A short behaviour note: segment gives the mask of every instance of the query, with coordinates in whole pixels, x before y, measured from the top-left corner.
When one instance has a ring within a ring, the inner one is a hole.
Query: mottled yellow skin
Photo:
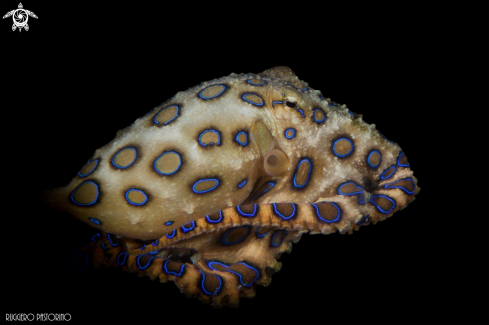
[[[346,202],[349,208],[345,213],[355,216],[374,214],[372,204],[358,205],[351,197],[338,195],[336,188],[347,180],[361,184],[378,181],[383,171],[395,164],[401,150],[397,144],[387,141],[375,129],[375,125],[369,125],[360,118],[353,118],[346,106],[330,106],[327,100],[320,98],[320,92],[309,88],[307,83],[299,80],[288,67],[276,67],[253,77],[243,74],[234,74],[207,82],[179,93],[120,132],[114,140],[96,151],[90,159],[99,159],[97,168],[87,177],[76,176],[67,186],[46,193],[43,199],[57,208],[68,212],[82,221],[111,234],[138,239],[156,239],[190,222],[224,209],[246,203],[261,203],[284,202],[308,203],[323,200]],[[88,206],[78,206],[71,201],[70,196],[77,187],[89,179],[99,184],[100,194],[95,204]],[[153,163],[166,150],[174,150],[181,154],[182,165],[175,174],[167,176],[156,173]],[[110,162],[119,150],[129,146],[137,148],[137,157],[133,165],[125,169],[116,169]],[[312,171],[305,187],[299,190],[292,185],[298,162],[305,156],[312,162]],[[348,136],[354,143],[353,153],[345,158],[337,157],[332,150],[332,142],[340,136]],[[153,119],[162,108],[174,104],[180,107],[178,117],[166,125],[156,124]],[[219,178],[219,186],[211,192],[199,194],[192,192],[192,186],[198,179]],[[198,143],[199,136],[206,128],[220,131],[221,144],[204,147]],[[124,195],[131,188],[139,189],[148,194],[148,201],[142,206],[130,205]],[[205,101],[198,95],[204,88],[221,83],[227,87],[223,94]],[[272,150],[279,152],[279,176],[266,166],[265,156]],[[366,163],[366,157],[371,149],[379,150],[382,156],[380,166],[372,170]],[[258,187],[266,181],[276,181],[275,186],[256,200],[251,199]],[[263,106],[256,106],[241,99],[244,93],[254,93],[264,100]],[[249,145],[241,146],[234,140],[239,130],[248,132]],[[326,121],[319,124],[313,120],[313,110],[320,107],[326,115]],[[413,175],[410,169],[397,172],[390,182]],[[286,139],[284,131],[292,127],[296,131],[294,139]],[[239,189],[238,184],[246,178],[248,183]],[[365,191],[365,199],[367,202],[373,193]],[[101,225],[92,224],[90,217],[99,220]],[[296,104],[294,108],[287,107],[286,100]],[[266,82],[260,86],[248,83],[249,78],[255,83]],[[348,224],[344,231],[352,229]],[[171,225],[164,224],[173,221]]]

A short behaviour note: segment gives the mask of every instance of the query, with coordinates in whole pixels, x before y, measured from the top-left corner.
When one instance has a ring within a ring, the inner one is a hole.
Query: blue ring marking
[[[255,194],[256,195],[252,197],[252,200],[255,200],[264,195],[271,189],[275,186],[275,182],[271,181],[271,182],[264,183],[262,186],[268,185],[272,185],[262,192]]]
[[[395,174],[396,170],[397,169],[395,165],[392,166],[385,170],[381,176],[381,178],[382,180],[387,179],[391,177]],[[385,177],[385,175],[393,168],[394,168],[394,172],[392,172],[389,176]]]
[[[144,250],[145,249],[147,245],[143,245],[140,249],[140,250]]]
[[[221,144],[220,135],[218,131],[212,129],[210,130],[206,130],[201,133],[198,140],[199,144],[205,147],[208,146],[207,144],[203,143],[202,143],[201,139],[204,134],[209,132],[213,132],[213,133],[217,134],[218,138],[217,144],[215,145],[219,146]],[[215,143],[211,142],[209,145],[213,145]]]
[[[98,237],[99,240],[101,238],[100,233],[96,233],[98,234],[93,235],[91,239],[92,242],[93,240],[94,244],[96,242],[95,237]]]
[[[95,166],[87,173],[82,175],[79,171],[78,173],[78,176],[81,177],[87,177],[89,175],[94,172],[98,165],[98,159],[93,160],[95,161]],[[91,160],[88,160],[87,164],[90,164],[91,162]]]
[[[209,292],[205,289],[204,284],[205,280],[205,276],[203,272],[201,271],[199,271],[202,275],[203,278],[201,283],[201,287],[205,293],[209,295],[214,295],[218,293],[220,289],[221,288],[222,282],[221,278],[219,276],[215,275],[219,281],[219,287],[213,292]]]
[[[265,102],[263,98],[257,94],[253,93],[245,93],[244,95],[243,93],[242,99],[251,104],[259,107],[263,106]],[[260,104],[252,101],[245,98],[245,96],[247,96],[248,95],[253,95],[258,97],[262,99],[262,103]]]
[[[416,187],[414,182],[412,178],[403,178],[405,179],[401,179],[393,183],[388,184],[384,185],[384,188],[387,189],[399,188],[403,190],[407,193],[411,195],[414,194],[414,191]],[[413,191],[409,191],[407,188],[400,186],[390,186],[395,184],[401,181],[411,181],[413,185]]]
[[[240,132],[236,135],[236,136],[235,140],[240,144],[243,146],[246,146],[248,143],[248,136],[246,132],[242,131]],[[246,141],[244,143],[239,140],[239,136],[242,134],[244,134],[246,137]]]
[[[261,86],[265,84],[265,80],[264,82],[263,79],[261,84],[254,83],[249,79],[246,81],[250,84],[257,86]]]
[[[373,195],[370,200],[372,204],[374,204],[379,211],[385,214],[390,213],[396,206],[396,202],[387,196],[383,195]],[[376,197],[382,197],[392,202],[393,204],[392,208],[388,211],[386,211],[379,207],[373,200]]]
[[[312,116],[313,116],[314,121],[319,124],[325,121],[326,119],[326,113],[320,108],[316,108],[313,112]],[[315,112],[319,110],[323,113],[323,119],[319,120],[317,120],[315,116]]]
[[[235,264],[242,264],[246,267],[255,271],[257,275],[250,283],[246,284],[244,283],[242,279],[242,275],[232,270],[220,270],[223,271],[224,271],[236,274],[239,278],[240,283],[244,286],[247,287],[251,286],[251,285],[254,281],[258,279],[259,275],[259,274],[258,270],[244,262],[240,262]],[[212,261],[208,263],[208,267],[212,269],[213,270],[220,271],[212,267],[212,264],[218,264],[227,268],[231,267],[230,266],[216,261]]]
[[[405,153],[401,152],[399,156],[397,161],[397,165],[401,167],[408,167],[409,165],[409,163],[404,165],[402,164],[400,164],[400,160],[403,154],[404,156],[404,154]]]
[[[91,181],[85,181],[76,188],[72,193],[70,197],[71,197],[71,201],[75,204],[79,205],[80,206],[86,206],[93,205],[98,199],[100,193],[99,192],[98,185],[95,183]],[[85,183],[91,183],[95,185],[97,193],[94,201],[86,204],[79,203],[74,200],[73,196],[78,189]],[[93,223],[100,224],[100,223],[101,222],[97,223],[96,222],[91,220],[94,218],[90,218],[90,221],[95,222]],[[95,219],[93,219],[97,221],[99,220]]]
[[[293,207],[293,211],[291,215],[287,217],[285,216],[277,210],[276,203],[272,203],[274,210],[275,213],[285,220],[287,220],[295,216],[296,212],[296,205],[293,203],[288,203],[286,204],[291,204]]]
[[[206,218],[207,222],[212,223],[217,223],[221,222],[223,217],[222,215],[222,211],[220,209],[218,213],[219,215],[219,219],[217,220],[211,220],[209,217],[209,215],[206,215]]]
[[[335,155],[339,157],[345,157],[349,155],[350,155],[353,150],[354,147],[352,141],[347,138],[341,138],[337,140],[336,140],[333,145],[333,150]],[[335,149],[335,146],[339,140],[340,142],[341,140],[345,140],[347,141],[351,144],[351,148],[349,152],[347,154],[343,155],[338,154]]]
[[[299,89],[303,92],[304,92],[308,90],[307,86],[306,88],[302,89]]]
[[[159,114],[164,110],[171,107],[176,107],[176,112],[175,116],[171,119],[163,123],[163,125],[167,125],[168,124],[177,118],[179,113],[179,109],[180,109],[178,105],[170,105],[162,109],[156,114],[155,115],[153,119],[154,122],[159,125],[160,124],[156,119]]]
[[[192,221],[191,224],[192,225],[188,228],[186,228],[184,224],[181,228],[184,234],[185,233],[186,233],[194,229],[195,227],[195,221]]]
[[[116,236],[115,238],[117,238],[117,242],[115,242],[112,238],[112,236],[115,236],[108,233],[106,234],[108,239],[111,246],[115,247],[119,245],[119,240]]]
[[[295,137],[296,131],[294,128],[289,128],[285,130],[284,134],[287,139],[291,139]],[[294,133],[290,136],[289,136],[286,134],[290,131],[291,131]]]
[[[106,243],[102,243],[102,247],[106,252],[107,248],[105,244]]]
[[[301,113],[302,117],[305,118],[304,111],[303,113],[302,109],[298,109],[297,111]]]
[[[124,148],[119,150],[113,157],[111,161],[112,165],[116,167],[117,168],[121,169],[125,169],[131,166],[137,158],[137,152],[135,148],[129,147],[128,148]],[[116,164],[115,164],[114,160],[119,153],[124,150],[126,150],[127,149],[131,149],[133,150],[135,154],[134,158],[132,162],[125,166],[120,166]]]
[[[146,253],[152,255],[156,255],[159,251],[157,250],[152,252]]]
[[[199,194],[206,193],[211,191],[215,189],[219,184],[219,180],[217,179],[210,178],[208,179],[203,179],[198,181],[193,185],[192,189],[194,193]],[[210,181],[208,180],[212,180],[216,181],[216,185],[213,187],[209,189],[203,191],[199,191],[195,189],[195,186],[201,182],[206,181]]]
[[[307,185],[312,171],[312,165],[309,159],[305,158],[299,162],[299,163],[296,168],[295,175],[294,173],[293,185],[297,188],[302,188]],[[309,170],[307,178],[303,185],[298,185],[296,182],[296,180],[297,174],[302,163],[303,163],[306,162],[309,164]]]
[[[176,229],[174,229],[171,234],[170,236],[170,233],[167,233],[166,236],[169,240],[170,239],[174,237],[176,233]]]
[[[273,108],[275,103],[282,104],[283,106],[283,101],[274,101],[272,102],[272,106]]]
[[[320,99],[325,100],[325,99],[321,94],[319,97]]]
[[[238,184],[238,188],[242,188],[246,185],[247,181],[246,179],[244,180],[240,183]]]
[[[83,265],[80,268],[76,269],[73,264],[74,264],[74,261],[70,263],[71,267],[74,271],[79,271],[83,270],[86,266],[88,262],[88,255],[85,256],[85,261]]]
[[[257,204],[254,204],[254,209],[253,213],[249,214],[242,212],[240,206],[236,206],[236,208],[238,212],[241,216],[248,217],[252,218],[255,217],[257,210]]]
[[[168,221],[164,224],[167,226],[170,225],[174,223],[174,221]]]
[[[119,265],[123,266],[126,262],[126,260],[129,254],[125,252],[121,252],[117,257],[117,259],[116,260]],[[123,259],[121,262],[120,259],[122,255]]]
[[[141,255],[139,256],[138,256],[136,261],[139,268],[142,270],[146,269],[150,264],[151,262],[154,258],[153,256],[150,256],[150,258],[147,263],[146,265],[142,266],[140,264],[140,259],[144,256],[146,255]]]
[[[146,203],[148,199],[147,195],[142,191],[140,190],[135,189],[131,189],[127,191],[125,195],[127,202],[133,205],[140,206]],[[133,191],[139,192],[141,193],[145,196],[145,200],[141,203],[137,203],[133,202],[128,198],[128,194]]]
[[[338,221],[341,215],[340,209],[338,207],[335,203],[331,202],[323,202],[325,203],[329,203],[331,204],[337,209],[338,213],[337,218],[333,220],[331,220],[323,219],[318,208],[316,204],[312,203],[310,204],[316,208],[316,213],[318,218],[328,223],[330,223]]]
[[[260,238],[266,236],[268,233],[268,231],[265,233],[261,235],[259,233],[259,229],[260,231],[261,227],[257,227],[255,233],[256,231],[256,236]]]
[[[272,238],[270,243],[272,247],[276,247],[282,244],[285,237],[288,233],[287,231],[280,230],[276,232],[275,233]],[[285,235],[279,243],[275,244],[274,243],[275,239],[277,235]]]
[[[347,182],[339,186],[337,191],[339,195],[351,196],[360,194],[359,201],[360,204],[364,204],[365,203],[363,191],[363,190],[364,189],[354,182]],[[341,188],[344,186],[348,185],[349,184],[354,184],[359,190],[359,191],[351,193],[345,193],[341,192]]]
[[[173,272],[175,271],[170,271],[167,269],[167,265],[170,260],[167,260],[164,264],[164,269],[167,274],[172,274],[177,276],[181,276],[183,272],[185,265],[186,264],[182,264],[182,266],[179,273]]]
[[[93,218],[89,218],[90,221],[95,224],[100,225],[102,224],[101,221],[100,221],[97,219]]]
[[[379,166],[381,164],[382,160],[382,156],[380,152],[376,150],[374,150],[370,152],[367,158],[367,162],[371,167],[375,168]],[[374,153],[375,153],[375,152],[379,154],[380,158],[379,163],[376,165],[372,165],[369,160],[370,160],[370,156]]]
[[[333,103],[328,103],[329,106],[335,106],[335,104]]]
[[[212,85],[205,88],[198,93],[199,97],[206,100],[209,99],[215,98],[219,96],[225,91],[226,87],[225,85],[221,84],[214,84],[216,85]],[[218,94],[212,97],[204,97],[202,94],[202,92],[211,87],[213,87],[214,86],[221,86],[223,87],[222,91]]]
[[[236,244],[242,241],[248,236],[250,228],[247,226],[242,226],[240,227],[232,228],[223,235],[222,241],[225,245],[229,245]],[[233,242],[226,242],[226,238],[229,233],[240,228],[246,228],[247,231],[245,235],[237,240]]]
[[[354,113],[351,111],[349,111],[350,115],[351,115],[355,118],[358,118],[358,116]]]
[[[171,175],[177,172],[180,168],[182,164],[181,158],[180,154],[174,151],[167,151],[162,154],[156,159],[155,160],[153,166],[154,168],[159,174],[164,175]],[[157,169],[156,165],[159,159],[163,157],[165,155],[170,153],[173,153],[177,155],[178,156],[180,161],[178,166],[174,171],[170,173],[166,173],[162,172]]]
[[[153,246],[157,246],[159,242],[159,239],[156,240],[150,244]]]

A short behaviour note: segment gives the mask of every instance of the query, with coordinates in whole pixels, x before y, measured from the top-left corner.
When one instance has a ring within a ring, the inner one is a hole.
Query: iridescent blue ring
[[[174,151],[167,151],[162,154],[156,159],[155,160],[153,166],[154,168],[159,174],[167,176],[176,173],[180,168],[182,164],[181,158],[180,154]],[[177,168],[173,171],[169,173],[165,173],[157,169],[157,163],[161,157],[162,158],[165,155],[171,153],[173,153],[177,155],[179,159],[179,164]]]
[[[244,262],[240,262],[235,264],[241,264],[250,269],[256,272],[257,275],[251,282],[247,283],[247,284],[243,282],[242,275],[239,273],[232,270],[227,269],[225,270],[221,270],[224,271],[229,272],[237,275],[242,286],[249,287],[254,281],[258,279],[259,275],[259,274],[258,270]],[[229,265],[215,261],[211,261],[208,263],[208,267],[213,270],[220,271],[215,269],[215,268],[211,265],[216,264],[229,268]]]
[[[385,214],[387,214],[391,212],[396,206],[396,202],[387,196],[383,195],[373,195],[370,200],[372,204],[374,204],[379,211]],[[393,205],[390,210],[386,211],[384,210],[376,204],[373,200],[376,197],[382,197],[388,200],[393,203]]]
[[[354,148],[352,141],[347,138],[341,138],[337,140],[336,140],[333,145],[333,150],[336,156],[337,155],[339,157],[345,157],[349,155],[350,155],[353,150],[353,146]],[[342,141],[340,140],[345,140],[349,142],[351,144],[351,148],[349,152],[343,155],[337,153],[335,149],[335,147],[338,141]]]
[[[224,234],[222,238],[222,242],[226,245],[231,245],[236,244],[242,241],[248,236],[250,229],[248,226],[242,226],[240,227],[236,227],[229,230]],[[234,231],[240,228],[245,228],[247,233],[240,238],[233,242],[227,242],[226,239],[230,232]]]
[[[325,203],[329,203],[331,204],[337,209],[338,213],[337,217],[335,219],[331,220],[323,219],[320,213],[319,209],[316,204],[312,203],[310,204],[315,207],[317,216],[320,219],[328,223],[330,223],[338,221],[340,217],[341,213],[340,209],[338,207],[335,203],[331,202],[323,202]]]
[[[381,176],[381,178],[382,180],[387,179],[391,177],[395,174],[396,170],[397,169],[395,165],[392,165],[392,166],[385,170]],[[393,167],[394,169],[394,170],[390,175],[386,177],[385,175],[389,173],[389,172]]]
[[[201,287],[206,294],[211,295],[215,295],[220,289],[222,285],[222,281],[220,277],[216,275],[215,275],[219,281],[219,287],[213,292],[209,292],[205,289],[204,284],[205,280],[205,276],[203,272],[202,271],[198,271],[201,272],[203,278],[201,283]]]
[[[121,169],[125,169],[131,166],[137,158],[137,152],[135,148],[129,147],[128,148],[124,148],[119,150],[113,157],[111,161],[112,165],[116,167],[117,168]],[[125,166],[120,166],[115,163],[114,160],[119,153],[124,150],[126,150],[127,149],[131,149],[133,150],[135,155],[133,161],[127,165]]]
[[[314,121],[319,124],[325,121],[326,119],[326,113],[320,108],[316,108],[313,112],[312,116],[313,116]],[[323,114],[323,118],[321,120],[317,120],[315,115],[316,111],[320,110]]]
[[[236,135],[236,136],[235,140],[240,144],[243,146],[246,146],[248,143],[248,136],[246,132],[242,131],[240,132]],[[245,142],[241,142],[239,139],[239,136],[242,134],[244,134],[246,138],[246,141]]]
[[[254,206],[254,211],[252,213],[248,213],[242,212],[240,206],[236,206],[236,209],[241,216],[248,217],[255,217],[257,210],[257,204],[252,205]]]
[[[217,223],[221,222],[223,217],[222,215],[222,211],[220,210],[219,209],[218,216],[219,214],[219,219],[217,220],[211,220],[209,217],[209,215],[206,215],[206,220],[210,223]]]
[[[136,189],[131,189],[127,191],[125,195],[127,202],[133,205],[139,206],[143,205],[147,202],[148,198],[148,197],[143,191]],[[134,192],[133,191],[142,193],[143,194],[145,198],[143,202],[139,203],[134,202],[130,200],[128,196],[130,192]]]
[[[261,86],[265,84],[265,81],[262,80],[262,83],[255,83],[253,82],[249,79],[246,81],[250,84],[257,86]]]
[[[218,138],[218,140],[216,144],[217,145],[219,146],[221,144],[220,135],[218,131],[211,129],[210,130],[206,130],[201,133],[198,140],[199,144],[205,147],[208,146],[208,144],[203,143],[201,140],[202,136],[206,133],[211,132],[216,134]],[[211,142],[209,145],[213,145],[215,143]]]
[[[206,193],[211,191],[215,189],[219,184],[219,180],[217,179],[209,178],[211,179],[203,179],[198,181],[193,185],[192,189],[194,193],[199,194]],[[199,191],[195,189],[195,186],[201,182],[208,181],[210,180],[212,180],[216,181],[216,185],[215,185],[211,188],[206,190],[200,191]]]
[[[409,167],[409,163],[405,164],[401,164],[400,161],[401,158],[404,154],[402,151],[399,155],[397,162],[398,166],[403,167]]]
[[[166,237],[169,239],[173,238],[176,234],[176,229],[175,229],[171,232],[173,233],[168,233],[167,232]]]
[[[79,171],[78,174],[78,176],[84,178],[82,177],[87,177],[89,175],[94,172],[98,165],[99,160],[97,159],[94,160],[95,162],[95,166],[87,173],[82,175]],[[92,160],[88,160],[87,164],[89,164],[93,161]]]
[[[95,204],[97,201],[100,193],[99,192],[98,185],[95,183],[91,181],[86,181],[82,183],[72,192],[72,193],[70,197],[72,202],[80,206],[89,206]],[[95,186],[96,190],[96,198],[92,202],[84,204],[76,202],[73,197],[73,196],[78,189],[85,183],[91,183]],[[91,220],[89,220],[96,224],[100,224],[100,222],[98,223]],[[97,220],[97,221],[99,220],[95,219],[93,220]]]
[[[225,85],[221,84],[215,84],[217,85],[212,85],[205,88],[198,93],[199,97],[206,100],[209,99],[215,98],[219,96],[225,91],[226,87]],[[214,96],[210,97],[204,97],[202,94],[202,92],[211,87],[213,87],[214,86],[221,86],[223,87],[221,91],[222,92],[220,92]]]
[[[297,188],[302,188],[307,185],[308,182],[312,171],[312,165],[309,159],[305,158],[300,161],[296,168],[295,175],[294,173],[293,185]],[[297,174],[302,163],[303,163],[306,162],[309,164],[309,169],[307,178],[303,185],[299,185],[296,182],[296,180]]]
[[[126,263],[126,260],[129,254],[125,252],[121,252],[117,257],[116,261],[117,261],[118,264],[122,266],[123,265]],[[121,258],[122,256],[122,260],[121,262]]]
[[[381,163],[382,161],[382,156],[380,152],[376,150],[372,150],[369,154],[367,158],[367,162],[370,166],[374,168],[378,167]],[[376,165],[372,165],[370,162],[370,158],[373,153],[378,153],[380,157],[379,163]]]
[[[188,229],[184,224],[181,228],[184,234],[185,233],[186,233],[194,229],[195,227],[195,221],[192,221],[190,226],[189,227]]]
[[[287,235],[288,234],[287,231],[281,230],[275,232],[270,242],[272,247],[276,247],[283,243],[283,241]],[[274,242],[277,235],[281,235],[283,236],[279,243],[277,243],[275,244]]]
[[[170,260],[167,260],[164,264],[164,269],[167,274],[172,274],[177,276],[181,276],[183,272],[185,265],[186,264],[182,264],[181,268],[179,273],[173,272],[175,271],[170,271],[167,269],[167,265]]]
[[[260,238],[265,236],[268,234],[268,230],[266,233],[260,235],[259,232],[259,231],[261,227],[257,227],[255,233],[256,231],[256,236]]]
[[[287,204],[291,204],[293,208],[293,210],[290,216],[287,217],[285,216],[277,210],[276,203],[272,203],[273,209],[274,207],[274,212],[279,216],[285,220],[287,220],[295,216],[296,212],[296,205],[293,203],[285,203]]]
[[[293,128],[289,128],[285,130],[284,134],[287,139],[291,139],[295,137],[296,133],[296,130]],[[289,131],[292,131],[292,135],[290,136],[287,135]]]
[[[257,94],[253,93],[245,93],[244,95],[243,93],[242,99],[247,102],[251,104],[259,107],[263,106],[265,102],[263,98]],[[244,97],[248,95],[253,95],[258,97],[262,99],[262,103],[257,103],[247,99],[247,98]]]
[[[154,122],[159,125],[160,124],[156,119],[159,114],[164,110],[171,107],[176,107],[176,112],[175,116],[171,119],[163,123],[163,125],[166,125],[177,118],[178,116],[179,110],[179,106],[177,105],[170,105],[162,109],[156,114],[155,115],[153,119]]]

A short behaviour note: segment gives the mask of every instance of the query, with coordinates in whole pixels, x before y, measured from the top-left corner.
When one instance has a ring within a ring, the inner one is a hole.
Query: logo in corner
[[[29,27],[27,23],[28,19],[29,16],[37,19],[38,17],[31,11],[23,9],[23,7],[21,3],[19,3],[18,8],[11,11],[4,15],[3,18],[4,19],[9,17],[12,16],[14,24],[12,26],[12,31],[14,31],[18,28],[19,32],[24,28],[27,32],[29,29]]]

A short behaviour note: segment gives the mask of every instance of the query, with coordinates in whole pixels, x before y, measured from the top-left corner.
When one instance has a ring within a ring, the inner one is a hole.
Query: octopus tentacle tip
[[[281,66],[256,74],[235,74],[206,82],[177,94],[125,129],[109,144],[97,150],[81,168],[67,186],[43,192],[41,198],[50,207],[65,211],[100,231],[70,259],[70,267],[77,272],[87,267],[116,267],[161,282],[173,281],[182,293],[218,308],[225,306],[238,307],[240,298],[256,296],[256,285],[269,286],[273,275],[283,267],[278,260],[282,254],[291,252],[293,243],[298,243],[303,234],[348,234],[388,218],[411,203],[420,190],[406,155],[396,143],[386,138],[374,126],[366,123],[359,114],[323,95],[298,78],[290,68]]]

